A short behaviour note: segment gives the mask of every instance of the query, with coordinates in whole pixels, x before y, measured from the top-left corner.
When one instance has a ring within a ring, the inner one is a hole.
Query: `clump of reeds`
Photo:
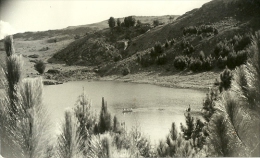
[[[7,56],[6,59],[6,67],[4,67],[5,81],[5,87],[6,94],[1,101],[1,117],[0,115],[2,128],[1,131],[5,138],[0,138],[4,140],[5,145],[9,145],[12,153],[13,157],[25,157],[27,158],[42,157],[47,143],[48,139],[46,135],[48,135],[47,127],[48,127],[47,117],[48,117],[42,103],[42,95],[43,87],[41,78],[29,79],[22,79],[23,63],[22,56],[15,54],[13,44],[13,40],[11,36],[5,38],[5,47]]]
[[[83,141],[80,139],[78,132],[77,134],[77,123],[75,120],[71,111],[66,111],[65,114],[65,121],[62,125],[61,133],[58,137],[57,154],[58,152],[57,156],[61,158],[73,158],[82,157],[82,152],[83,150],[79,147],[81,147],[81,143],[79,142]]]

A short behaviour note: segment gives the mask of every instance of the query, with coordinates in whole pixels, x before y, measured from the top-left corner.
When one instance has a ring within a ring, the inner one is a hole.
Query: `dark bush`
[[[183,39],[181,43],[181,48],[183,49],[189,46],[191,44],[189,42],[184,39]]]
[[[124,20],[124,26],[126,27],[130,27],[135,25],[136,21],[134,17],[132,16],[127,16],[129,17],[125,17]]]
[[[153,47],[150,52],[150,56],[153,58],[154,58],[158,55],[157,54],[154,49]]]
[[[141,56],[139,57],[138,58],[139,62],[143,67],[147,67],[153,64],[154,62],[155,61],[148,56]]]
[[[191,61],[189,66],[190,70],[192,70],[193,72],[197,72],[201,70],[202,68],[202,61],[199,59],[194,59],[192,60]]]
[[[220,78],[219,89],[221,93],[223,90],[228,90],[231,86],[231,81],[233,77],[233,75],[231,71],[227,68],[220,74]]]
[[[234,69],[237,65],[236,60],[237,56],[235,52],[231,52],[231,54],[230,52],[227,58],[227,65],[229,69]]]
[[[225,44],[223,47],[222,51],[220,53],[221,56],[224,57],[229,55],[229,53],[233,52],[233,49],[231,45],[229,45]]]
[[[224,45],[222,42],[220,42],[215,46],[214,51],[216,57],[219,57],[221,52],[222,52]]]
[[[169,48],[169,44],[170,45],[168,40],[166,40],[165,45],[164,45],[166,49]]]
[[[116,55],[114,58],[115,63],[116,62],[122,59],[122,57],[119,53],[119,55]]]
[[[156,61],[158,65],[163,65],[167,63],[167,58],[166,54],[161,54],[163,55],[158,56]]]
[[[212,69],[213,69],[214,65],[213,64],[213,60],[211,56],[208,57],[203,60],[201,61],[203,61],[202,64],[202,70],[209,71]]]
[[[37,60],[34,66],[35,69],[38,73],[43,74],[45,70],[46,66],[46,64],[41,60],[38,61]]]
[[[179,70],[184,70],[184,67],[185,69],[188,65],[185,57],[183,56],[179,56],[175,58],[174,61],[174,67]]]
[[[171,46],[173,46],[176,41],[174,40],[176,39],[172,39],[170,42]]]
[[[155,20],[154,19],[153,24],[155,27],[159,25],[160,21],[159,23],[159,20]]]
[[[235,49],[234,47],[235,51],[239,51],[245,49],[251,42],[251,35],[247,34],[245,35],[241,38],[242,39],[238,41],[237,45],[233,45],[235,46]]]
[[[154,48],[154,50],[157,55],[157,56],[163,53],[163,51],[164,51],[162,46],[160,42],[156,42]]]
[[[193,26],[188,26],[190,27],[185,27],[183,30],[183,34],[184,36],[188,34],[192,35],[193,34],[197,34],[198,32],[198,28]]]
[[[217,67],[220,69],[224,69],[226,67],[227,63],[227,58],[225,58],[227,57],[223,58],[220,56],[217,61]]]
[[[237,66],[239,66],[246,63],[248,55],[247,51],[243,50],[241,52],[240,50],[237,54],[236,61]]]
[[[214,31],[214,35],[217,35],[219,33],[218,29],[215,28]]]
[[[122,71],[122,75],[125,76],[129,74],[130,73],[130,69],[127,67],[125,67]]]
[[[188,55],[192,54],[195,50],[193,46],[191,45],[190,45],[183,50],[183,54]]]

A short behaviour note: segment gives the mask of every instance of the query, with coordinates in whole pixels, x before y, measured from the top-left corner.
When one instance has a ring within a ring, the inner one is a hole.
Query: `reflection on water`
[[[110,81],[95,81],[91,82],[85,81],[78,81],[74,82],[69,82],[61,85],[51,86],[44,86],[44,102],[50,114],[50,119],[53,123],[53,130],[57,132],[59,131],[59,126],[63,118],[65,109],[74,106],[78,96],[82,93],[84,87],[85,92],[92,101],[92,110],[99,114],[101,106],[101,98],[104,97],[107,102],[108,108],[112,114],[117,116],[120,122],[124,122],[128,131],[133,126],[139,126],[142,132],[151,138],[152,143],[156,142],[160,139],[164,139],[169,132],[172,122],[174,122],[178,125],[182,122],[184,122],[184,117],[183,113],[188,106],[190,104],[193,111],[199,111],[202,105],[202,101],[205,96],[205,92],[187,89],[180,89],[161,87],[153,85],[143,84],[137,84],[120,82]],[[134,112],[122,114],[122,111],[125,108],[132,108]]]

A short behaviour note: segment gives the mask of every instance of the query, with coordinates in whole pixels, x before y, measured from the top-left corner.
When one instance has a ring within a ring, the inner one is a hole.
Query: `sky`
[[[41,31],[65,28],[69,26],[73,26],[89,24],[105,20],[112,16],[115,18],[124,17],[132,15],[141,16],[149,16],[172,15],[181,15],[190,10],[201,7],[205,3],[209,2],[211,0],[139,0],[108,0],[104,1],[100,0],[33,0],[0,0],[0,39],[9,34],[28,31]]]

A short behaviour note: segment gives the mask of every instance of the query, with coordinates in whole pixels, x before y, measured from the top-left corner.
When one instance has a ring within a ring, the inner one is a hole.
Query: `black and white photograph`
[[[142,158],[187,157],[260,157],[260,0],[0,0],[0,158]]]

